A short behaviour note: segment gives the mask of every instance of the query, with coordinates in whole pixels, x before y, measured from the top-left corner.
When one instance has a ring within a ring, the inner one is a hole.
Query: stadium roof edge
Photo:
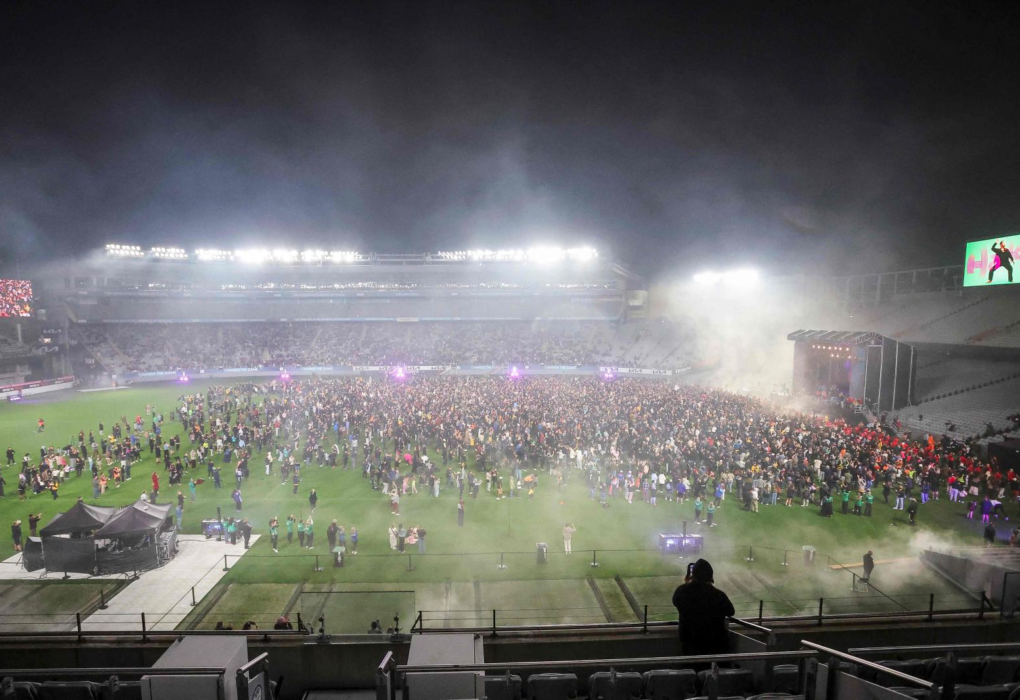
[[[884,337],[879,333],[865,331],[844,331],[810,330],[801,329],[787,335],[787,339],[792,341],[805,342],[805,341],[839,343],[847,345],[860,345],[869,344],[875,341],[879,341]]]

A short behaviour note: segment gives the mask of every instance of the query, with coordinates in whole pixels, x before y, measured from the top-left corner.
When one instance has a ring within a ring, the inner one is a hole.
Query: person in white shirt
[[[563,536],[565,552],[568,554],[572,552],[571,545],[572,536],[576,531],[572,524],[568,522],[563,526]]]

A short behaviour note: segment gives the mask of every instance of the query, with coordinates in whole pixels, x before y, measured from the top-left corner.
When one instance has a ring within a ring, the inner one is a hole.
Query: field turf
[[[863,552],[872,548],[878,561],[911,557],[928,542],[979,543],[980,527],[964,517],[965,506],[942,501],[922,505],[917,528],[877,498],[874,518],[836,515],[833,519],[820,519],[816,508],[762,506],[758,514],[746,513],[729,497],[716,515],[717,528],[699,529],[693,523],[693,505],[660,501],[657,507],[615,499],[607,509],[591,500],[579,474],[560,493],[547,477],[533,499],[498,500],[483,488],[477,500],[466,498],[466,526],[457,527],[455,490],[443,490],[438,500],[423,493],[401,497],[401,516],[391,516],[387,497],[371,489],[359,470],[304,467],[298,496],[276,476],[264,477],[263,462],[258,454],[251,462],[251,478],[243,485],[244,511],[257,533],[266,534],[269,517],[309,516],[309,489],[318,490],[314,550],[302,549],[281,535],[280,553],[274,554],[265,536],[235,565],[200,608],[208,621],[222,613],[237,622],[244,607],[266,619],[285,610],[322,609],[345,630],[359,631],[365,619],[394,607],[407,614],[424,609],[441,625],[454,618],[475,618],[495,608],[506,612],[506,622],[579,621],[635,618],[648,604],[650,616],[669,618],[669,598],[685,562],[653,552],[660,532],[678,532],[687,518],[689,530],[705,534],[706,556],[716,565],[718,582],[745,614],[757,613],[759,599],[767,601],[765,613],[788,614],[817,608],[817,598],[828,595],[830,610],[887,609],[897,604],[873,592],[863,597],[850,591],[850,573],[828,571],[826,563],[860,563]],[[40,445],[68,445],[81,429],[97,431],[99,420],[109,428],[122,416],[144,415],[147,402],[168,416],[179,394],[203,390],[201,382],[187,386],[159,384],[108,392],[58,394],[0,406],[0,451],[10,446],[37,459]],[[71,506],[78,496],[103,505],[127,505],[149,487],[152,471],[160,473],[161,500],[175,500],[177,488],[169,488],[164,470],[146,450],[143,460],[132,468],[132,480],[93,501],[89,477],[70,477],[54,501],[48,492],[19,502],[16,491],[18,465],[2,468],[7,496],[0,500],[0,522],[25,521],[31,512],[43,513],[43,524]],[[962,606],[961,593],[920,566],[900,572],[908,563],[879,565],[873,580],[891,599],[913,594],[925,609],[929,591]],[[183,531],[198,534],[202,518],[234,515],[232,468],[222,464],[223,489],[215,490],[210,479],[198,487],[197,502],[185,502]],[[348,557],[344,568],[332,568],[324,531],[334,517],[349,530],[356,525],[360,533],[359,555]],[[387,528],[394,523],[427,528],[427,554],[390,552]],[[576,526],[571,556],[563,553],[561,529],[568,520]],[[817,547],[818,565],[810,569],[801,563],[801,545]],[[549,544],[549,562],[536,564],[535,543]],[[342,609],[361,609],[355,622],[341,623]],[[180,424],[166,421],[164,437],[182,432]],[[385,602],[375,606],[364,592],[376,591]],[[36,434],[37,418],[46,418],[46,432]],[[197,613],[185,625],[207,626]],[[239,547],[223,546],[226,554],[240,554]],[[416,591],[413,603],[408,595],[385,591]],[[755,562],[745,562],[753,546]],[[185,436],[181,450],[191,449]]]

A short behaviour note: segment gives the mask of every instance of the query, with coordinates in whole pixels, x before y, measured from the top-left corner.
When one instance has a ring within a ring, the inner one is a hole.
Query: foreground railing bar
[[[144,632],[137,630],[113,631],[109,630],[83,631],[84,635],[91,638],[142,637],[151,638],[176,638],[182,636],[244,635],[248,637],[301,637],[308,636],[301,630],[189,630],[151,630]],[[639,629],[645,626],[641,620],[635,622],[526,625],[499,626],[497,630],[501,632],[526,632],[586,630],[618,630]],[[870,619],[891,619],[909,617],[952,617],[977,614],[977,609],[957,609],[931,612],[927,611],[906,611],[886,613],[831,613],[823,616],[823,620],[845,620],[866,621]],[[7,640],[33,638],[77,638],[76,630],[61,631],[0,632],[0,645]],[[450,633],[455,634],[491,632],[492,626],[480,627],[429,628],[423,631],[430,634]],[[761,621],[771,623],[817,622],[818,615],[766,617]],[[678,621],[648,621],[647,628],[660,628],[677,627]],[[772,632],[773,630],[736,618],[729,618],[738,624],[764,632]]]
[[[211,675],[224,674],[225,669],[221,667],[162,668],[142,667],[114,667],[112,668],[45,668],[23,669],[0,669],[0,676],[32,677],[47,676],[108,676],[115,675],[119,676],[144,675]]]
[[[742,654],[729,654],[694,656],[652,657],[542,661],[470,664],[409,665],[399,665],[394,669],[399,673],[433,673],[459,671],[519,670],[565,667],[591,667],[614,666],[626,667],[661,664],[668,665],[697,663],[701,664],[761,660],[780,660],[810,658],[817,658],[818,652],[809,650],[778,652],[761,652]]]
[[[237,669],[237,673],[240,674],[246,672],[269,657],[268,652],[264,652],[259,655],[245,664],[244,664]]]
[[[307,635],[300,630],[269,630],[161,630],[144,632],[145,638],[195,636],[244,635],[248,637],[301,637]],[[5,639],[21,639],[35,637],[57,638],[62,637],[77,637],[77,630],[64,631],[8,632],[0,633],[0,642]],[[90,631],[84,628],[82,635],[90,638],[129,637],[143,637],[142,630],[124,630],[120,631],[104,630]]]
[[[854,654],[873,654],[903,652],[916,653],[914,652],[939,654],[943,653],[985,650],[999,650],[1003,651],[1020,650],[1020,643],[989,643],[987,644],[963,644],[927,645],[892,647],[873,647],[848,649],[847,653]]]
[[[805,640],[801,640],[801,645],[830,656],[839,659],[883,673],[929,690],[936,688],[934,683],[910,675],[852,655],[825,647]],[[830,667],[830,673],[834,671],[836,667]]]
[[[608,630],[624,630],[644,627],[643,621],[612,623],[570,623],[535,625],[501,625],[496,628],[501,632],[556,631],[587,630],[595,629]],[[926,617],[930,615],[929,610],[920,611],[864,614],[854,613],[841,613],[824,615],[822,620],[850,620],[865,621],[869,619],[883,619],[909,617]],[[459,634],[492,632],[492,625],[486,626],[463,626],[444,628],[428,628],[422,632],[429,634]],[[765,617],[762,622],[775,623],[809,621],[817,623],[818,615],[804,616]],[[934,617],[947,616],[970,615],[979,612],[973,608],[961,610],[935,611]],[[767,633],[774,632],[770,629],[736,618],[730,618],[733,622]],[[650,628],[676,627],[679,623],[675,621],[649,621],[646,625]]]
[[[393,656],[393,651],[388,651],[384,656],[382,660],[377,667],[377,671],[384,672],[389,669],[392,662]]]
[[[736,623],[743,627],[767,634],[771,634],[772,630],[759,624],[752,623],[737,617],[727,617],[728,621]]]

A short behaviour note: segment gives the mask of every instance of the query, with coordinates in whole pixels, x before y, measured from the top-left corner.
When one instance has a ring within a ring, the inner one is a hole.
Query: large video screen
[[[31,317],[33,313],[33,294],[31,282],[26,280],[0,279],[0,318],[24,318]]]
[[[966,249],[966,260],[964,274],[964,286],[1004,285],[1005,284],[1020,283],[1020,277],[1014,277],[1014,270],[1020,258],[1020,233],[1000,238],[968,242]]]

